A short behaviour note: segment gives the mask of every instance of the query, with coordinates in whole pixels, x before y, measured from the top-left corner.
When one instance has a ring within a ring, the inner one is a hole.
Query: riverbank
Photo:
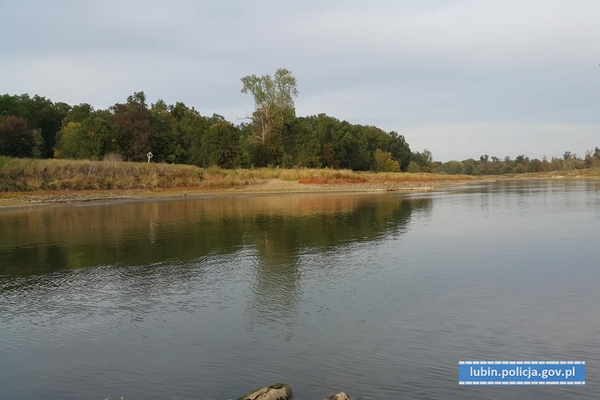
[[[515,173],[496,176],[502,179],[600,179],[600,167],[593,167],[593,168],[566,170],[564,170],[531,173],[523,173],[517,174]],[[490,178],[495,176],[488,175],[489,179]]]
[[[15,159],[0,157],[0,208],[74,202],[190,197],[197,197],[209,195],[230,195],[244,193],[344,192],[420,191],[455,185],[474,180],[471,176],[457,175],[414,173],[380,173],[322,169],[284,169],[274,168],[225,170],[217,168],[202,169],[194,166],[103,161]]]
[[[109,161],[38,159],[19,159],[0,157],[0,192],[24,192],[74,190],[149,190],[190,188],[201,189],[226,189],[260,185],[272,180],[322,185],[333,184],[399,182],[446,181],[472,179],[472,177],[460,175],[413,173],[389,173],[357,172],[350,170],[312,169],[303,168],[287,169],[273,168],[239,169],[201,168],[189,165],[182,165]]]
[[[113,201],[137,201],[157,199],[175,199],[223,196],[296,193],[326,193],[347,192],[362,193],[411,192],[426,191],[461,185],[472,181],[471,179],[442,181],[382,182],[311,184],[304,184],[297,181],[285,181],[278,179],[269,179],[262,182],[243,186],[236,186],[229,188],[209,188],[197,187],[156,189],[150,190],[137,189],[93,190],[75,190],[10,192],[0,193],[0,210],[24,207],[35,207],[56,204],[102,202]]]
[[[429,191],[479,181],[518,179],[600,179],[600,168],[579,170],[493,176],[476,176],[427,173],[392,173],[358,172],[347,170],[309,169],[283,169],[275,168],[226,170],[217,168],[204,169],[186,165],[153,164],[106,161],[15,159],[0,156],[0,209],[7,209],[67,203],[118,201],[132,201],[150,199],[185,198],[200,198],[204,196],[272,193],[353,192],[373,193]]]

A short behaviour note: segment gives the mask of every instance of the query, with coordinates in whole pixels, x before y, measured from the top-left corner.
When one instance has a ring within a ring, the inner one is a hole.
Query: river
[[[291,385],[298,400],[320,399],[340,391],[366,399],[475,399],[600,398],[600,289],[600,181],[493,181],[422,194],[297,194],[214,196],[191,199],[72,204],[0,212],[0,399],[108,399],[233,399],[257,387],[283,381]],[[467,387],[458,385],[458,360],[586,360],[586,385],[582,387]]]

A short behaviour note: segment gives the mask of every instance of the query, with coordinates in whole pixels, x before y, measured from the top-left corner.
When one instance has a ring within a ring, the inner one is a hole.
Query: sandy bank
[[[72,190],[50,191],[15,192],[0,193],[0,210],[6,210],[24,207],[28,208],[58,204],[94,202],[135,201],[154,199],[167,199],[200,198],[207,196],[229,196],[253,194],[316,193],[349,193],[381,193],[396,192],[400,193],[421,192],[466,184],[474,180],[413,181],[399,182],[394,181],[328,184],[305,184],[294,181],[286,181],[278,179],[270,179],[256,184],[226,188],[179,188],[144,190],[87,190],[76,191]]]

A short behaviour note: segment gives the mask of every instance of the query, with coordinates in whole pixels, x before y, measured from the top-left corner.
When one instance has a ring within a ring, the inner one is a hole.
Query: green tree
[[[424,148],[423,152],[418,152],[418,151],[413,154],[412,161],[419,167],[419,171],[428,172],[432,172],[432,166],[433,162],[432,153],[428,150]],[[409,165],[410,167],[410,162]]]
[[[455,160],[451,160],[451,161],[446,162],[439,166],[438,168],[438,172],[452,174],[462,174],[464,173],[463,164],[460,162]]]
[[[202,137],[202,167],[218,166],[222,168],[234,168],[239,166],[241,153],[240,148],[240,132],[238,128],[229,122],[225,121],[220,121],[211,125],[206,133]]]
[[[285,136],[291,136],[293,139],[293,148],[285,151],[295,155],[295,164],[299,167],[318,168],[321,166],[320,155],[321,146],[315,131],[308,122],[303,119],[298,119],[290,129],[291,134]]]
[[[57,140],[55,154],[55,158],[64,158],[85,159],[100,160],[108,153],[119,151],[117,141],[118,138],[117,127],[109,122],[109,115],[107,111],[102,110],[93,113],[80,122],[69,122],[65,123],[57,136]]]
[[[407,172],[413,173],[417,173],[421,172],[421,169],[418,163],[414,161],[410,161],[410,162],[407,168]]]
[[[411,159],[412,155],[410,148],[403,135],[400,135],[396,132],[392,131],[387,134],[388,140],[388,144],[386,148],[392,155],[393,158],[399,162],[401,168],[406,168]]]
[[[33,130],[29,128],[27,122],[22,118],[11,115],[5,118],[0,118],[0,155],[22,158],[38,156],[42,145],[42,139],[38,131]]]
[[[176,126],[177,122],[171,110],[163,100],[159,100],[150,107],[150,120],[152,127],[152,135],[149,139],[150,145],[154,156],[153,161],[159,162],[180,163],[184,158],[185,151],[181,143],[181,137],[178,133]]]
[[[535,158],[533,159],[532,159],[528,167],[528,172],[541,172],[543,167],[542,166],[542,161],[536,158]]]
[[[472,158],[468,158],[470,159],[463,160],[461,164],[462,164],[462,169],[463,169],[462,173],[465,174],[469,175],[473,175],[476,173],[477,167],[477,162]]]
[[[111,107],[112,114],[111,121],[118,127],[119,137],[119,149],[124,159],[128,161],[142,161],[146,160],[146,154],[151,150],[150,139],[153,135],[154,131],[150,118],[150,111],[147,106],[145,92],[137,92],[127,98],[127,103],[123,104],[116,104]]]
[[[252,116],[252,119],[257,129],[254,136],[262,142],[266,141],[268,136],[272,132],[275,125],[280,125],[287,113],[294,113],[294,99],[298,94],[296,79],[289,70],[283,68],[276,71],[273,77],[266,75],[261,76],[251,75],[241,78],[243,86],[241,92],[245,94],[249,93],[253,96],[255,103],[255,110]]]
[[[322,144],[322,148],[321,163],[324,166],[328,168],[336,169],[340,168],[340,161],[336,157],[334,146],[329,142]]]
[[[56,149],[54,154],[55,158],[67,158],[82,159],[91,158],[92,151],[86,147],[90,143],[84,130],[81,122],[67,122],[66,124],[57,135]]]
[[[378,148],[374,153],[375,165],[375,170],[379,172],[396,172],[400,171],[400,165],[398,161],[392,159],[392,154],[388,152],[385,152]]]
[[[358,139],[355,134],[356,130],[351,124],[346,121],[342,121],[337,123],[330,133],[332,142],[331,142],[335,150],[336,158],[340,163],[340,168],[353,169],[365,169],[360,161],[360,144]]]
[[[86,103],[81,103],[83,104],[76,105],[71,108],[67,115],[63,120],[63,125],[69,122],[83,122],[87,118],[91,116],[94,112],[94,108],[90,104]]]
[[[595,167],[600,166],[600,148],[596,147],[595,147],[594,151],[589,150],[587,151],[584,160],[584,165],[587,167]]]
[[[276,166],[281,166],[283,162],[283,157],[285,153],[284,149],[283,140],[281,132],[274,131],[262,142],[254,140],[249,147],[249,152],[252,164],[257,167]]]
[[[193,108],[189,108],[183,103],[179,102],[169,108],[171,114],[175,120],[175,127],[180,144],[183,150],[183,154],[181,155],[180,162],[200,166],[202,165],[201,140],[203,135],[208,129],[211,124],[207,118],[202,116]]]
[[[44,97],[36,95],[32,98],[27,93],[19,96],[12,96],[7,94],[0,97],[0,116],[9,116],[11,115],[22,118],[27,122],[27,126],[41,135],[42,145],[38,147],[41,157],[45,158],[49,158],[53,156],[53,150],[55,145],[56,135],[60,129],[62,121],[71,108],[67,103],[54,103]]]

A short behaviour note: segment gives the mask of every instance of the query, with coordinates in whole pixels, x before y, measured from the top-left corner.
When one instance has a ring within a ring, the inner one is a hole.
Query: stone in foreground
[[[344,392],[340,392],[340,393],[330,396],[327,400],[350,400],[350,397]]]
[[[282,383],[261,388],[254,391],[237,399],[238,400],[292,400],[292,389],[286,384],[280,384]]]

